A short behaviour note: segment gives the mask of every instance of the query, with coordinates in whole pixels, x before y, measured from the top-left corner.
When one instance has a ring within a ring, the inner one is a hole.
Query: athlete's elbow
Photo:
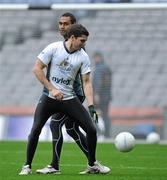
[[[32,68],[32,71],[35,75],[38,74],[39,70],[39,68],[35,66]]]

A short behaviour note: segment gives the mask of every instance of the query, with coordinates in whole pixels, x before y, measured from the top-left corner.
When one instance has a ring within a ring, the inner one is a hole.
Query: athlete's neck
[[[65,45],[68,51],[71,53],[77,50],[75,48],[74,50],[71,40],[70,42],[70,38],[69,40],[65,41]]]

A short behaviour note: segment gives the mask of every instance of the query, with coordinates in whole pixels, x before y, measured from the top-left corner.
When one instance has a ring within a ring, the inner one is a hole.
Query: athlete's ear
[[[77,38],[73,35],[72,34],[70,38],[73,40],[75,40]]]

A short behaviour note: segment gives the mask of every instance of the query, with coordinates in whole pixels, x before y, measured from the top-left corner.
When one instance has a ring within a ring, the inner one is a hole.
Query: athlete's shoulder
[[[52,49],[57,48],[63,45],[63,41],[58,41],[56,42],[50,43],[47,47]]]
[[[49,57],[50,55],[51,57],[53,53],[56,52],[59,47],[61,47],[61,44],[63,44],[63,41],[57,41],[59,42],[55,42],[51,43],[45,47],[39,55],[38,57],[40,57],[40,58],[44,56]]]
[[[82,56],[86,58],[89,58],[88,54],[86,52],[82,47],[80,50],[81,51],[79,51]]]

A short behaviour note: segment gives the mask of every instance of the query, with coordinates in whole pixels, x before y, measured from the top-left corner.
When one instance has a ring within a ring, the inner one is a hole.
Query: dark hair
[[[93,58],[97,58],[101,60],[99,61],[104,61],[104,58],[102,52],[98,51],[95,51],[93,55]]]
[[[70,17],[71,21],[71,24],[75,24],[76,23],[76,19],[74,15],[71,13],[67,12],[62,15],[60,16],[63,17]]]
[[[95,51],[93,55],[95,58],[95,56],[99,56],[99,57],[103,58],[103,56],[101,52],[99,51]]]
[[[83,35],[89,36],[89,32],[88,31],[85,27],[80,24],[73,24],[69,29],[67,33],[67,38],[69,38],[73,35],[76,37],[81,37]]]

